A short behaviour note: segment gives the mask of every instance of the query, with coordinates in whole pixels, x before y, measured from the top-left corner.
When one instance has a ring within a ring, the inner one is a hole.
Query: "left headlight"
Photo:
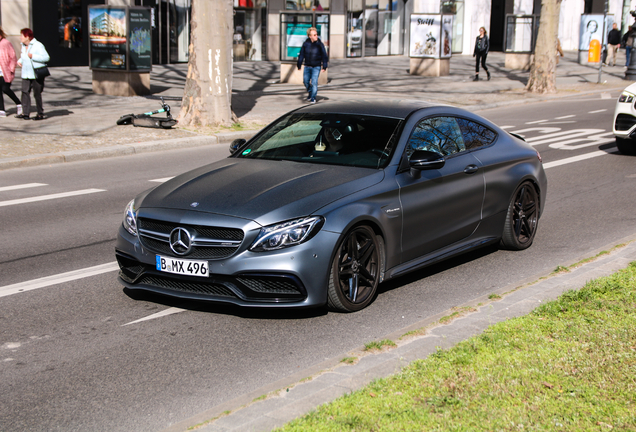
[[[134,199],[127,204],[124,215],[123,225],[126,230],[132,235],[137,236],[137,226],[136,221],[137,223],[136,214],[135,203]]]
[[[302,243],[312,238],[320,229],[324,223],[324,219],[319,216],[312,216],[293,220],[269,226],[262,228],[258,236],[249,249],[256,252],[276,250],[297,245]]]
[[[630,103],[633,101],[634,97],[635,96],[625,91],[620,95],[619,100],[619,102],[624,103]]]

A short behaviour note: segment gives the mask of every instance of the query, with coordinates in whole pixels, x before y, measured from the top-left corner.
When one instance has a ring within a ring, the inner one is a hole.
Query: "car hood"
[[[164,208],[206,212],[248,219],[265,225],[288,219],[310,215],[331,202],[379,183],[384,177],[384,171],[375,169],[325,165],[284,161],[229,158],[191,171],[174,178],[157,187],[146,194],[138,205],[142,208]]]

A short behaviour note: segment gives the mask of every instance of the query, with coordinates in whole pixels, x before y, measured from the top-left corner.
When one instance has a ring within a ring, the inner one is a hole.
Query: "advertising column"
[[[126,96],[145,95],[150,93],[150,73],[152,66],[151,28],[152,10],[144,7],[113,7],[101,6],[89,6],[90,43],[89,47],[90,65],[93,75],[93,91],[98,94],[106,94],[118,96]]]
[[[452,42],[452,33],[453,15],[429,14],[412,14],[410,21],[410,43],[409,47],[410,65],[410,74],[424,76],[442,76],[449,75],[450,69],[450,62]]]

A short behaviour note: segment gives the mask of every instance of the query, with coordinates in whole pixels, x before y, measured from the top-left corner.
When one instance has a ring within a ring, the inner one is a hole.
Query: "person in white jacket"
[[[35,39],[32,30],[28,28],[25,28],[20,31],[22,44],[21,53],[21,57],[18,63],[22,69],[21,75],[22,81],[22,95],[21,99],[22,105],[22,114],[16,115],[17,118],[21,118],[26,120],[30,119],[31,102],[30,93],[32,88],[36,102],[37,114],[32,120],[40,120],[45,119],[42,101],[42,92],[44,88],[44,83],[45,77],[37,78],[35,70],[46,67],[46,63],[51,59],[43,44]]]

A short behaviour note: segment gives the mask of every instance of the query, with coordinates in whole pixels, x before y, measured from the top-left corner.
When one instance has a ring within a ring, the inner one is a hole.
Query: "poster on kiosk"
[[[429,58],[439,59],[451,57],[453,16],[451,15],[429,14],[412,14],[410,22],[410,42],[409,51],[410,57]]]

